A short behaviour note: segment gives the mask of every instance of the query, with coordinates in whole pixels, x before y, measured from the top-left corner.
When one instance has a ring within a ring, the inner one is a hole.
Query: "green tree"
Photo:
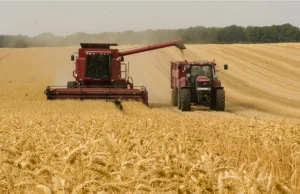
[[[217,38],[218,43],[243,43],[247,42],[247,38],[244,27],[233,25],[230,26],[222,28],[218,31]]]
[[[300,32],[299,28],[298,28],[287,23],[280,26],[279,30],[279,34],[278,34],[280,42],[299,42],[300,40]]]
[[[31,37],[19,35],[15,36],[9,35],[0,35],[0,47],[22,47],[20,48],[36,46],[54,46],[77,45],[82,42],[99,42],[125,44],[141,44],[158,43],[177,39],[181,39],[187,43],[201,44],[214,43],[265,43],[288,42],[300,42],[300,32],[299,28],[287,23],[282,25],[276,25],[259,27],[255,26],[249,26],[245,28],[237,25],[233,25],[221,28],[199,26],[170,30],[166,29],[152,30],[151,29],[137,32],[130,30],[119,32],[106,32],[95,34],[89,34],[82,32],[80,32],[63,37],[55,35],[51,33],[43,33],[35,37]]]

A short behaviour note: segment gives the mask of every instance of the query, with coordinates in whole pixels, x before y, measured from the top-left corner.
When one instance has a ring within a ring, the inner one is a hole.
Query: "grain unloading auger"
[[[119,49],[111,49],[110,46],[117,46],[117,44],[113,44],[107,43],[103,44],[93,43],[81,43],[81,48],[79,48],[75,62],[75,69],[73,72],[74,81],[69,81],[66,86],[48,86],[44,92],[46,95],[48,100],[57,99],[100,99],[117,102],[125,101],[129,100],[140,101],[147,105],[148,105],[148,92],[144,86],[134,86],[132,77],[129,74],[129,64],[124,63],[124,56],[166,47],[175,46],[180,49],[185,49],[183,42],[179,40],[168,42],[165,43],[150,45],[138,48],[122,51],[117,50]],[[73,62],[75,58],[73,54],[70,58]]]

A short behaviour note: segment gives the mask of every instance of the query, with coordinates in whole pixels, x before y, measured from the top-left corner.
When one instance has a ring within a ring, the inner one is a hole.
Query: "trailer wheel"
[[[172,106],[177,106],[178,104],[178,94],[176,90],[172,90],[172,95],[171,100]]]
[[[224,111],[225,109],[225,91],[222,89],[217,89],[215,95],[216,93],[215,110],[218,111]]]
[[[67,88],[77,88],[78,87],[78,83],[75,81],[68,81],[67,84]]]
[[[189,89],[183,88],[185,89],[181,89],[181,107],[182,111],[191,111],[191,90]]]

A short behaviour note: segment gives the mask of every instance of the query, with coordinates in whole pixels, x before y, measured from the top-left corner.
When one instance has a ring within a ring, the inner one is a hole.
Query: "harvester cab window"
[[[99,55],[87,55],[86,60],[86,69],[85,74],[86,72],[86,77],[91,78],[108,78],[109,76],[109,55],[101,55],[97,54]]]

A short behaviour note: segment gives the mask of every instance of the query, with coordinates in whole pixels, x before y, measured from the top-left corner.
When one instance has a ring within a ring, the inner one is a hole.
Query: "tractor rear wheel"
[[[216,91],[214,91],[212,92],[211,93],[210,108],[211,110],[215,110],[216,104]]]
[[[218,89],[217,91],[216,89],[215,98],[215,110],[218,111],[224,111],[225,109],[225,91],[222,89]]]
[[[177,97],[178,93],[176,90],[172,90],[172,95],[171,100],[172,106],[177,106],[178,104],[178,95]]]
[[[181,89],[181,110],[184,111],[191,111],[191,90],[189,89],[183,88],[185,89]]]
[[[68,81],[67,84],[67,88],[77,88],[78,87],[78,83],[75,81]]]
[[[181,106],[181,89],[178,89],[177,96],[178,97],[177,104],[178,109],[181,110],[182,109]]]

